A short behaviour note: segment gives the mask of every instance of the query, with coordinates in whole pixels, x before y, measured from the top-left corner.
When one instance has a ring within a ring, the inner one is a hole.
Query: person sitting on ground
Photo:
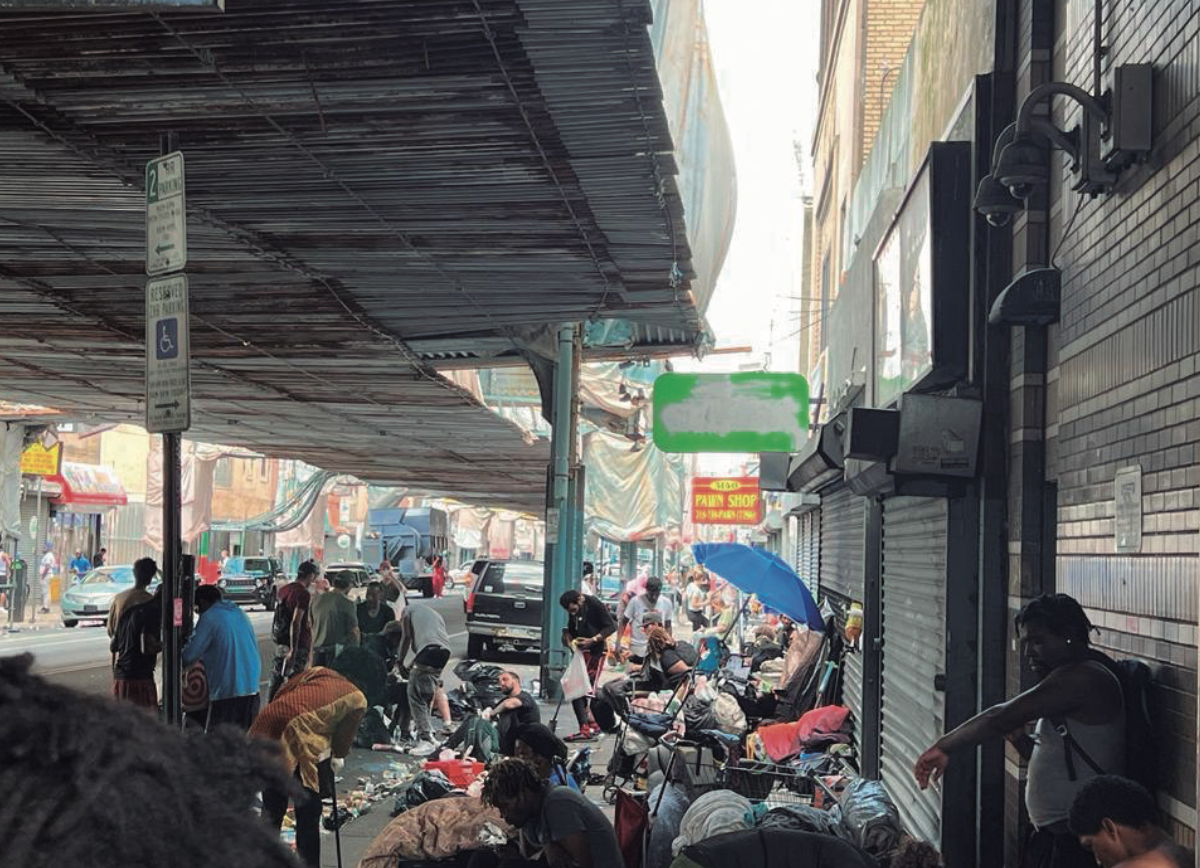
[[[1103,772],[1123,774],[1125,758],[1125,718],[1121,685],[1101,654],[1090,647],[1091,624],[1078,601],[1064,594],[1045,594],[1031,600],[1017,613],[1015,624],[1032,671],[1040,678],[1036,685],[1013,698],[988,709],[944,735],[918,758],[913,773],[921,789],[938,780],[953,756],[969,752],[988,739],[1007,738],[1029,762],[1025,801],[1034,831],[1026,845],[1030,865],[1077,866],[1087,868],[1093,860],[1065,826],[1074,797],[1098,772],[1074,755],[1081,748]],[[1062,720],[1074,744],[1069,747],[1053,721]],[[1023,730],[1030,722],[1036,722],[1035,738]]]
[[[636,670],[631,669],[630,678],[638,678],[638,687],[654,691],[676,688],[687,679],[696,662],[697,656],[694,648],[688,642],[678,642],[661,626],[652,626],[647,629],[647,655],[645,665]]]
[[[1158,823],[1159,813],[1151,793],[1134,781],[1112,775],[1102,775],[1092,779],[1078,792],[1071,807],[1068,822],[1071,832],[1079,837],[1080,844],[1104,868],[1193,868],[1195,861],[1193,853],[1177,844]]]
[[[208,734],[168,727],[133,706],[51,683],[31,672],[33,656],[0,657],[0,792],[16,795],[0,813],[0,862],[12,868],[60,868],[66,866],[170,866],[174,868],[295,868],[295,861],[285,846],[253,816],[251,808],[258,791],[287,785],[275,745],[249,742],[233,729]]]
[[[567,771],[566,762],[568,755],[568,746],[545,725],[538,722],[519,726],[514,731],[514,756],[530,763],[536,771],[540,779],[547,781],[552,785],[566,786],[575,790],[579,790],[579,785]]]
[[[495,719],[500,738],[500,753],[505,756],[514,756],[515,731],[519,726],[540,723],[540,713],[536,702],[530,694],[522,689],[520,677],[515,671],[503,671],[499,677],[499,687],[505,698],[492,708],[484,709],[481,715],[485,721]]]
[[[521,837],[535,846],[544,847],[545,862],[552,868],[611,868],[623,865],[624,861],[613,825],[593,802],[569,788],[551,785],[540,779],[534,767],[523,760],[508,758],[492,766],[484,785],[483,800],[496,807],[507,822],[520,830]]]

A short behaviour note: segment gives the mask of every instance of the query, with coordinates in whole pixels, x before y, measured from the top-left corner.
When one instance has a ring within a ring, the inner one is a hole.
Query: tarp
[[[613,541],[632,541],[666,534],[679,526],[683,510],[684,460],[681,455],[669,455],[658,450],[647,440],[641,442],[641,447],[633,452],[634,443],[626,437],[602,431],[595,431],[584,437],[583,458],[589,472],[586,481],[586,529]]]
[[[824,622],[810,590],[788,564],[769,551],[736,543],[697,543],[692,546],[696,562],[746,593],[756,594],[763,604],[816,631],[824,631]]]
[[[215,463],[221,452],[211,452],[201,444],[186,440],[182,442],[181,517],[181,537],[186,542],[195,543],[203,532],[209,528],[212,515],[212,498]],[[163,551],[162,523],[163,501],[163,456],[161,436],[153,436],[147,458],[147,481],[145,527],[145,544],[153,551]]]
[[[23,445],[25,426],[14,422],[5,424],[0,430],[0,541],[20,536],[21,518],[20,520],[21,482],[20,464]]]

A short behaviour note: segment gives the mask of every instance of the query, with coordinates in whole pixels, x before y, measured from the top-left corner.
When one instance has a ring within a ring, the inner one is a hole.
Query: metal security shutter
[[[20,503],[21,538],[18,543],[19,554],[28,563],[27,576],[35,576],[46,542],[49,525],[49,502],[47,494],[40,497],[40,512],[38,511],[39,499],[35,496],[23,496]],[[30,521],[36,514],[38,518],[36,539],[30,539],[29,535]]]
[[[919,791],[912,774],[913,761],[943,733],[944,694],[935,689],[935,676],[945,673],[945,614],[947,503],[943,498],[895,497],[883,502],[881,558],[882,632],[881,779],[898,808],[906,829],[915,835],[940,845],[941,798],[933,789]]]
[[[840,595],[848,599],[861,601],[863,596],[866,501],[844,487],[827,495],[822,495],[820,526],[820,588]]]
[[[797,567],[798,573],[814,596],[818,595],[819,588],[821,515],[821,509],[812,509],[800,516],[800,530],[798,536],[799,553]]]

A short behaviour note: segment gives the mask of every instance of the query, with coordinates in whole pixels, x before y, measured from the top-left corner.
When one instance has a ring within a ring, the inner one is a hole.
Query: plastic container
[[[438,770],[444,773],[454,787],[466,789],[482,773],[485,767],[483,763],[466,760],[426,761],[422,767],[426,770]]]

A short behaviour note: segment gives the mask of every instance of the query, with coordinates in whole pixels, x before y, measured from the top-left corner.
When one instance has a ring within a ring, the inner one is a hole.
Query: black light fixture
[[[984,215],[990,225],[999,227],[1007,224],[1013,215],[1023,210],[1023,203],[1014,197],[1006,186],[998,181],[993,175],[989,174],[982,179],[977,190],[974,202],[974,209]]]
[[[1018,129],[1015,133],[1012,141],[1003,148],[995,168],[994,176],[1000,184],[1008,188],[1013,198],[1024,199],[1028,198],[1036,187],[1049,185],[1049,169],[1047,159],[1047,151],[1035,143],[1031,132],[1023,132]]]

